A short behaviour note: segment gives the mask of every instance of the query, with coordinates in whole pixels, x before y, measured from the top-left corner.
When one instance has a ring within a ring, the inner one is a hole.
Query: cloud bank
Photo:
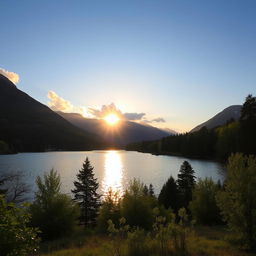
[[[0,74],[4,75],[6,77],[12,82],[15,84],[17,84],[19,81],[19,75],[16,73],[8,71],[2,68],[0,68]]]
[[[103,104],[101,108],[96,108],[88,107],[90,108],[82,107],[77,107],[73,105],[70,101],[64,99],[58,95],[53,91],[49,91],[48,96],[49,100],[48,105],[52,110],[56,111],[60,111],[70,113],[78,113],[83,115],[83,116],[95,118],[100,119],[104,118],[107,114],[113,113],[119,117],[120,119],[128,121],[134,121],[148,123],[164,123],[165,121],[164,119],[160,117],[150,120],[146,118],[146,113],[138,112],[139,113],[134,112],[130,113],[122,113],[122,111],[116,107],[117,106],[113,103],[112,103],[108,105],[104,105]]]

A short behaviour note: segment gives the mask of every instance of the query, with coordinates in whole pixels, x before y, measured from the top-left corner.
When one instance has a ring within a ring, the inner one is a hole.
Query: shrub
[[[67,234],[70,234],[75,226],[77,218],[79,214],[78,208],[69,196],[60,193],[60,177],[55,170],[51,170],[49,174],[44,174],[44,180],[37,176],[36,182],[38,187],[38,191],[36,193],[35,200],[30,208],[32,216],[31,223],[34,227],[39,227],[42,232],[42,238],[46,239],[57,238]]]
[[[155,199],[154,197],[147,195],[145,195],[144,190],[144,184],[139,181],[135,179],[129,184],[129,188],[125,191],[121,205],[121,215],[126,219],[128,224],[133,227],[140,227],[146,229],[150,229],[152,226],[154,217],[153,216],[153,206]]]
[[[245,156],[241,154],[234,154],[229,158],[227,168],[227,177],[225,185],[224,190],[219,193],[217,197],[217,202],[220,208],[225,221],[227,221],[229,228],[237,234],[237,240],[250,249],[256,249],[256,179],[256,156]]]
[[[28,225],[30,220],[30,216],[28,212],[27,206],[23,205],[24,206],[18,208],[12,203],[8,203],[4,200],[3,196],[0,196],[0,249],[1,256],[22,256],[33,255],[36,251],[38,247],[39,240],[37,236],[38,232],[38,229],[29,227]]]
[[[196,185],[193,191],[192,201],[190,203],[190,208],[192,215],[193,219],[199,224],[207,225],[220,224],[221,220],[220,211],[216,201],[216,196],[220,188],[218,184],[214,183],[212,179],[207,178],[203,180],[201,179],[200,178]]]

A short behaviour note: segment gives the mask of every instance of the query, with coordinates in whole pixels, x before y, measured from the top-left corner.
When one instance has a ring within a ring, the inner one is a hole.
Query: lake
[[[102,151],[63,152],[27,153],[22,153],[11,155],[0,155],[0,174],[4,172],[20,171],[24,173],[26,182],[31,185],[31,196],[36,189],[35,182],[36,176],[41,175],[53,168],[59,172],[61,176],[62,186],[62,191],[69,194],[73,186],[73,182],[76,178],[76,175],[86,157],[88,157],[94,169],[95,175],[98,180],[100,185],[99,192],[103,194],[111,187],[115,191],[123,191],[131,179],[135,178],[139,179],[144,183],[148,185],[152,183],[155,189],[155,193],[159,194],[162,186],[171,175],[176,179],[180,166],[185,160],[189,161],[195,171],[196,178],[212,177],[216,182],[218,179],[223,180],[224,167],[219,163],[214,161],[190,159],[182,157],[172,156],[159,156],[143,153],[120,150],[104,150]]]

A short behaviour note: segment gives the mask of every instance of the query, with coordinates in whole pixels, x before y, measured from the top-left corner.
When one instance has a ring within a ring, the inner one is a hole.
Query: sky
[[[188,131],[230,105],[241,104],[249,93],[256,95],[256,0],[216,0],[212,1],[208,0],[170,0],[166,1],[156,0],[117,1],[105,0],[100,1],[72,0],[31,1],[25,0],[1,0],[0,68],[18,75],[19,79],[17,87],[39,101],[54,108],[70,112],[83,112],[85,116],[96,117],[107,108],[113,108],[125,115],[129,120],[143,120],[148,123],[163,128],[167,127],[182,132]]]

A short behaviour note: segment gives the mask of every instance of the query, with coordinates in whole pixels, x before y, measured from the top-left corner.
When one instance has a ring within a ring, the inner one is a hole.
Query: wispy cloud
[[[15,84],[17,84],[19,81],[19,75],[16,73],[8,71],[2,68],[0,68],[0,74],[4,75],[6,77],[12,82]]]
[[[143,113],[124,113],[124,117],[128,120],[135,121],[140,120],[147,114]]]

